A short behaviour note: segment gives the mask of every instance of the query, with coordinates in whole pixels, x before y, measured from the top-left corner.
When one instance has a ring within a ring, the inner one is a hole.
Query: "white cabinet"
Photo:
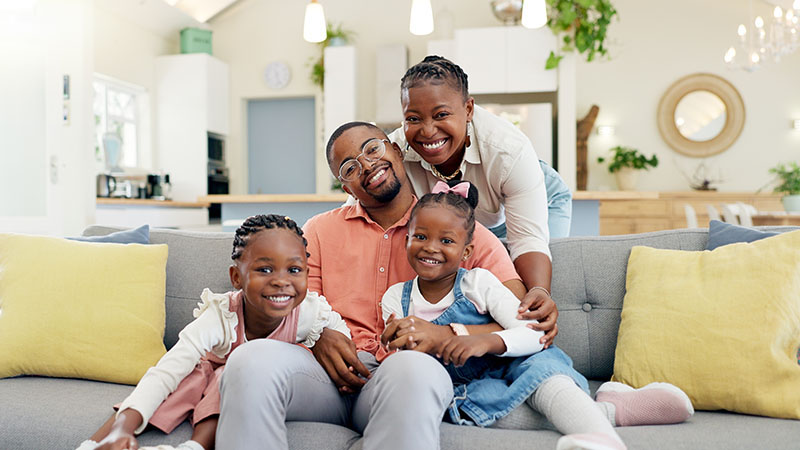
[[[538,92],[552,92],[558,89],[558,70],[545,70],[545,64],[550,51],[556,49],[557,41],[555,35],[546,27],[533,30],[522,27],[490,27],[486,28],[460,29],[455,31],[455,62],[460,65],[469,76],[469,90],[471,94],[484,94]]]
[[[199,53],[157,57],[155,65],[156,77],[155,97],[156,101],[156,165],[171,176],[172,198],[179,201],[194,201],[200,196],[207,195],[208,171],[208,132],[226,136],[229,131],[229,69],[227,64],[207,54]]]
[[[357,90],[356,55],[357,57],[355,46],[334,46],[326,47],[324,51],[324,66],[325,70],[323,102],[324,146],[333,132],[344,123],[356,120]]]

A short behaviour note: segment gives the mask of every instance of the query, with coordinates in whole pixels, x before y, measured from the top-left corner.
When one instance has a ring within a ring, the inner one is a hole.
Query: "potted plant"
[[[566,52],[576,50],[580,53],[586,54],[586,59],[589,63],[598,55],[606,55],[607,49],[605,42],[607,35],[607,31],[612,19],[617,16],[617,12],[610,0],[547,0],[548,7],[548,20],[547,24],[558,37],[563,44],[560,50]],[[546,69],[552,69],[557,67],[563,55],[551,51],[546,63]]]
[[[776,175],[778,183],[773,192],[785,193],[782,199],[783,206],[787,212],[800,212],[800,167],[795,161],[787,164],[781,163],[769,170],[769,172]]]
[[[659,161],[656,155],[648,158],[636,149],[622,146],[616,146],[609,150],[613,153],[608,168],[609,172],[615,175],[619,190],[634,190],[638,176],[638,171],[643,170],[647,170],[651,167],[657,167]],[[600,163],[605,162],[605,158],[599,156],[597,160]]]
[[[355,34],[354,32],[343,29],[341,24],[337,25],[327,24],[327,38],[318,44],[320,50],[320,54],[318,58],[312,58],[309,63],[311,67],[310,78],[313,83],[324,89],[324,49],[329,46],[338,46],[348,44]]]

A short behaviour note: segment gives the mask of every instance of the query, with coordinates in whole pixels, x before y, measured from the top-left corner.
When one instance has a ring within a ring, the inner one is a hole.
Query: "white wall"
[[[155,100],[152,96],[155,85],[154,61],[157,56],[179,53],[179,34],[177,29],[163,34],[140,26],[136,23],[121,16],[120,12],[107,9],[109,5],[103,4],[101,0],[96,0],[94,11],[94,71],[142,87],[147,91],[143,99],[146,103],[145,108],[149,114],[148,120],[140,124],[140,141],[138,166],[147,169],[158,169],[156,141],[153,131],[155,122]]]
[[[601,107],[595,125],[615,125],[616,135],[604,137],[593,133],[589,141],[589,189],[615,188],[615,183],[605,167],[596,163],[596,156],[606,155],[609,148],[618,145],[632,146],[647,154],[657,154],[661,164],[639,180],[639,190],[689,190],[688,183],[681,173],[681,167],[689,176],[703,160],[683,156],[674,151],[661,139],[656,123],[656,110],[662,94],[676,80],[691,73],[708,72],[724,77],[735,86],[744,101],[746,118],[742,134],[728,150],[704,161],[714,172],[721,171],[724,181],[718,185],[721,191],[755,191],[770,180],[767,170],[778,162],[800,159],[800,132],[790,129],[790,118],[800,118],[800,50],[779,63],[767,63],[757,72],[731,71],[723,64],[723,54],[737,39],[736,31],[738,24],[749,20],[747,2],[677,0],[666,2],[631,0],[613,0],[621,19],[612,23],[611,60],[591,63],[579,62],[577,73],[577,116],[582,119],[593,103]],[[756,1],[753,10],[767,21],[772,17],[771,5]]]
[[[76,235],[94,219],[94,183],[91,170],[91,129],[92,17],[92,7],[79,0],[39,0],[36,4],[29,21],[36,30],[37,36],[28,36],[24,30],[4,28],[3,45],[32,49],[30,64],[17,65],[12,52],[3,54],[13,56],[9,63],[37,82],[22,84],[27,88],[15,93],[14,86],[3,86],[4,109],[19,102],[44,102],[37,105],[28,104],[17,111],[35,122],[21,134],[17,133],[13,147],[4,145],[0,152],[30,152],[27,156],[34,159],[33,164],[25,165],[11,163],[9,167],[2,167],[5,175],[0,183],[0,189],[10,190],[28,201],[43,203],[43,207],[32,211],[13,211],[8,215],[0,213],[0,231],[15,231],[35,234]],[[63,123],[64,100],[62,86],[64,75],[70,76],[69,123]],[[16,134],[5,127],[15,127],[14,123],[0,123],[0,136]],[[33,39],[34,44],[23,44],[20,40]],[[42,180],[45,184],[43,197],[41,192]],[[41,91],[31,93],[38,86]],[[28,187],[32,182],[40,185]]]

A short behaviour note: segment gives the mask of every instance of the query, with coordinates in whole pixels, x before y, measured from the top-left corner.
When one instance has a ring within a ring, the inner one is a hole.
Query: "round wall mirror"
[[[702,73],[690,75],[680,79],[667,89],[659,104],[657,116],[659,130],[666,143],[675,150],[685,155],[695,157],[705,157],[720,153],[732,145],[740,134],[744,124],[745,115],[743,102],[737,90],[727,81],[715,75]]]

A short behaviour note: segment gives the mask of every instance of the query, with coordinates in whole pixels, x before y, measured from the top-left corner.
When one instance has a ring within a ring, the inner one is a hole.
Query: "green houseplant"
[[[547,0],[548,7],[548,25],[559,38],[562,43],[560,52],[569,52],[575,50],[586,55],[586,59],[589,63],[598,55],[602,56],[607,54],[606,40],[608,28],[613,17],[617,16],[617,12],[610,0]],[[546,63],[546,69],[556,68],[564,55],[551,51]]]
[[[638,173],[640,170],[648,170],[652,167],[657,167],[659,162],[657,156],[653,154],[649,159],[636,149],[623,146],[617,146],[610,149],[613,155],[608,166],[608,171],[616,176],[618,187],[621,190],[634,190]],[[598,163],[604,163],[607,159],[603,157],[598,157]]]
[[[781,163],[774,167],[769,169],[769,173],[775,174],[778,183],[773,192],[783,193],[782,202],[786,211],[796,212],[800,212],[800,165],[796,162],[791,162],[787,164]]]
[[[320,52],[319,57],[313,57],[309,63],[311,67],[310,80],[321,89],[324,89],[324,49],[329,46],[334,45],[345,45],[351,41],[355,34],[353,31],[343,29],[341,24],[337,25],[327,24],[327,36],[325,40],[317,44]]]

